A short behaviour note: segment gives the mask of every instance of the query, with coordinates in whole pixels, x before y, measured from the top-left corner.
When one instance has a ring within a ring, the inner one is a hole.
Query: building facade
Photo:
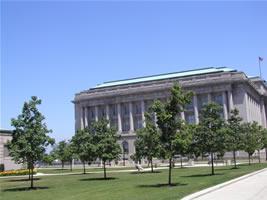
[[[2,130],[1,128],[0,133],[0,164],[4,164],[5,171],[6,170],[19,169],[23,166],[15,163],[9,155],[9,154],[8,150],[6,146],[7,142],[11,140],[12,138],[12,131],[8,130]]]
[[[88,126],[94,121],[104,118],[110,121],[110,125],[115,127],[121,138],[119,142],[126,153],[126,159],[129,159],[131,154],[135,153],[134,143],[137,130],[145,126],[144,115],[154,100],[166,101],[170,95],[170,89],[175,83],[179,83],[184,89],[193,91],[194,93],[191,104],[187,105],[185,112],[183,112],[181,117],[190,123],[198,123],[200,111],[203,105],[211,101],[218,103],[223,107],[223,116],[227,121],[230,110],[237,108],[241,116],[245,122],[256,121],[265,128],[267,125],[266,117],[267,113],[267,86],[265,82],[258,77],[249,77],[243,72],[228,68],[223,67],[221,68],[208,68],[151,76],[107,82],[76,94],[73,102],[75,106],[75,130],[82,129]]]

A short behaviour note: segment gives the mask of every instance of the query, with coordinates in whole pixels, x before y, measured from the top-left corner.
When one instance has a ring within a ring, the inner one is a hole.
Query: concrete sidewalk
[[[201,191],[185,197],[181,200],[193,200],[191,199],[198,200],[262,200],[266,199],[267,200],[267,168],[264,169],[232,180]]]

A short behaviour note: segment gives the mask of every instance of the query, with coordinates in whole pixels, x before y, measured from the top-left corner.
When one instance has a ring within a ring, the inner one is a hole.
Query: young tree
[[[260,145],[259,142],[260,138],[259,131],[259,127],[256,121],[251,123],[245,123],[242,125],[243,133],[243,144],[244,142],[243,150],[248,153],[249,165],[251,164],[251,157],[256,150],[259,149]]]
[[[137,131],[137,137],[135,142],[135,146],[137,154],[138,155],[140,160],[140,157],[147,158],[151,166],[151,172],[153,172],[153,157],[158,157],[160,153],[160,149],[161,147],[160,143],[159,134],[157,127],[155,125],[153,119],[152,121],[152,116],[150,113],[146,113],[145,116],[146,122],[146,126],[143,128]]]
[[[103,164],[104,172],[104,179],[108,178],[107,177],[106,172],[106,166],[107,162],[109,162],[115,159],[118,159],[121,152],[121,150],[120,146],[117,142],[118,137],[116,134],[116,130],[113,128],[108,126],[108,121],[106,120],[99,120],[99,121],[92,123],[92,125],[90,129],[91,134],[93,135],[93,139],[94,143],[96,146],[96,154],[98,158],[102,160]]]
[[[227,121],[227,126],[226,124],[227,131],[226,129],[227,135],[227,142],[228,150],[232,151],[233,153],[234,164],[234,168],[237,168],[236,163],[236,151],[242,149],[243,142],[242,137],[242,127],[241,125],[242,119],[243,118],[239,117],[239,111],[236,109],[232,110],[231,110],[229,119]]]
[[[157,124],[160,131],[160,139],[162,147],[165,153],[164,157],[169,160],[169,167],[168,184],[171,185],[171,173],[172,163],[173,157],[177,151],[177,148],[175,148],[174,143],[177,134],[181,126],[182,121],[180,117],[181,113],[184,109],[185,105],[189,104],[192,96],[192,92],[187,92],[183,90],[179,85],[175,84],[171,90],[171,95],[167,102],[155,101],[152,107],[153,111],[156,113],[157,119]]]
[[[174,142],[174,147],[177,151],[178,154],[180,154],[180,162],[181,168],[183,167],[182,158],[184,155],[189,154],[190,150],[190,145],[192,144],[192,140],[194,128],[195,127],[193,124],[189,124],[185,122],[184,122],[181,127],[181,128],[177,134],[176,134]]]
[[[43,156],[42,161],[42,162],[48,165],[52,165],[53,161],[55,160],[55,156],[51,153],[47,154],[47,153]]]
[[[64,140],[62,141],[60,141],[55,147],[53,150],[53,153],[55,157],[61,161],[62,169],[63,171],[64,167],[65,162],[67,162],[68,161],[67,152],[68,154],[67,149],[68,143]]]
[[[31,183],[30,188],[33,188],[33,171],[35,162],[42,160],[45,153],[45,149],[49,144],[53,144],[54,140],[47,135],[49,133],[53,131],[49,130],[44,122],[45,117],[41,113],[38,109],[37,106],[41,104],[41,100],[34,96],[33,96],[29,102],[25,102],[23,106],[22,113],[17,118],[11,120],[11,124],[15,129],[13,132],[13,136],[11,141],[7,144],[10,154],[14,161],[18,163],[22,163],[26,162],[28,165],[28,167],[31,171],[31,177],[30,175]]]
[[[263,128],[262,131],[263,147],[265,148],[266,158],[266,162],[267,160],[267,129],[265,128]]]
[[[86,173],[85,164],[87,162],[91,162],[95,160],[97,156],[96,151],[96,146],[93,139],[93,135],[89,132],[89,129],[85,128],[87,129],[78,130],[74,136],[72,137],[71,142],[73,151],[81,161],[83,164],[83,171],[84,175]]]
[[[221,116],[222,108],[218,104],[214,103],[210,103],[206,105],[205,105],[201,112],[200,118],[200,122],[196,133],[195,138],[202,152],[205,152],[210,154],[211,158],[211,165],[212,173],[210,174],[214,175],[214,153],[223,151],[225,147],[224,148],[225,140],[225,131],[223,131],[222,126],[223,128],[224,121]]]

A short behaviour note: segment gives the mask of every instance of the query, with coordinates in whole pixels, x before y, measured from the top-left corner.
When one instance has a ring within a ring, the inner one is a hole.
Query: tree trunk
[[[86,174],[85,163],[84,161],[83,164],[83,174]]]
[[[62,171],[64,168],[64,161],[62,161]]]
[[[31,178],[31,173],[29,163],[28,165],[28,176],[29,174],[28,180],[32,179]]]
[[[72,171],[72,160],[70,160],[70,171]]]
[[[107,162],[103,161],[104,171],[104,179],[108,178],[106,176],[106,163]]]
[[[258,159],[259,163],[261,163],[260,154],[260,150],[258,150]]]
[[[31,190],[33,187],[33,163],[31,166]]]
[[[171,176],[172,162],[172,158],[169,158],[169,175],[168,184],[170,187],[171,183]]]
[[[181,155],[180,162],[180,167],[183,168],[183,162],[182,157]]]
[[[211,153],[211,157],[212,171],[212,175],[214,175],[214,164],[213,153]]]
[[[234,168],[237,168],[236,163],[236,151],[234,149],[233,153],[234,163]]]
[[[266,162],[267,160],[267,146],[265,149],[266,157]]]
[[[150,161],[151,165],[151,172],[153,173],[154,172],[153,167],[153,159],[152,157]]]
[[[250,153],[248,156],[249,161],[249,165],[251,165],[250,158]]]

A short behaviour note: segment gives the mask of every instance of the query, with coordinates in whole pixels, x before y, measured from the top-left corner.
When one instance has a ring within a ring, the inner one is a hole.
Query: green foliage
[[[178,130],[180,130],[182,125],[181,113],[184,109],[186,105],[190,103],[192,95],[192,92],[188,92],[183,90],[178,84],[175,84],[171,90],[171,95],[167,102],[155,101],[151,109],[156,113],[157,117],[157,124],[160,131],[160,139],[162,147],[164,150],[164,157],[169,159],[169,184],[171,184],[171,165],[173,157],[177,151],[177,149],[174,144],[177,137]]]
[[[263,133],[264,129],[256,122],[254,121],[251,123],[245,123],[242,125],[243,135],[244,140],[243,141],[243,150],[248,153],[249,157],[249,161],[250,163],[250,158],[255,151],[258,150],[258,151],[264,147],[264,140]],[[260,162],[260,158],[259,156],[259,160]]]
[[[233,152],[233,155],[235,167],[236,167],[236,151],[242,149],[243,144],[242,131],[242,124],[241,126],[242,119],[243,118],[239,117],[239,111],[236,109],[232,110],[231,110],[229,119],[227,121],[226,127],[227,139],[226,143],[227,147],[228,150]]]
[[[62,168],[64,168],[64,163],[68,161],[69,161],[71,165],[71,162],[74,157],[74,150],[73,145],[69,142],[67,142],[63,140],[64,141],[60,141],[57,146],[56,145],[52,152],[53,157],[60,160],[62,164]]]
[[[221,116],[222,109],[220,105],[217,104],[212,102],[204,106],[201,112],[200,118],[200,122],[195,137],[197,144],[201,150],[201,152],[208,153],[211,155],[212,172],[212,176],[214,174],[213,157],[215,152],[217,152],[224,153],[224,152],[226,148],[226,131],[223,127],[224,125],[224,121]]]
[[[83,162],[84,166],[87,161],[89,163],[93,161],[97,158],[97,154],[96,153],[97,151],[93,136],[94,136],[89,130],[87,127],[86,129],[78,130],[74,136],[72,137],[71,142],[73,151],[77,156],[77,157]],[[84,167],[84,174],[85,172],[85,166]]]
[[[43,157],[42,162],[48,165],[52,165],[53,161],[56,159],[54,155],[51,153],[49,154],[45,154]]]
[[[147,158],[151,165],[151,170],[153,173],[153,157],[159,157],[161,148],[159,136],[159,132],[152,119],[152,114],[150,113],[146,113],[145,116],[146,121],[146,125],[145,128],[143,128],[137,131],[137,137],[135,143],[136,155],[139,161],[142,158]]]
[[[11,120],[11,125],[15,128],[13,132],[12,139],[7,145],[9,150],[9,154],[16,163],[27,163],[33,174],[34,163],[42,159],[45,153],[45,149],[49,144],[53,144],[54,140],[47,135],[49,133],[53,131],[48,130],[46,124],[43,122],[45,118],[38,109],[37,106],[41,104],[41,100],[34,96],[33,96],[29,102],[25,102],[23,107],[22,112],[17,118]],[[33,187],[33,176],[31,176],[31,187]]]

